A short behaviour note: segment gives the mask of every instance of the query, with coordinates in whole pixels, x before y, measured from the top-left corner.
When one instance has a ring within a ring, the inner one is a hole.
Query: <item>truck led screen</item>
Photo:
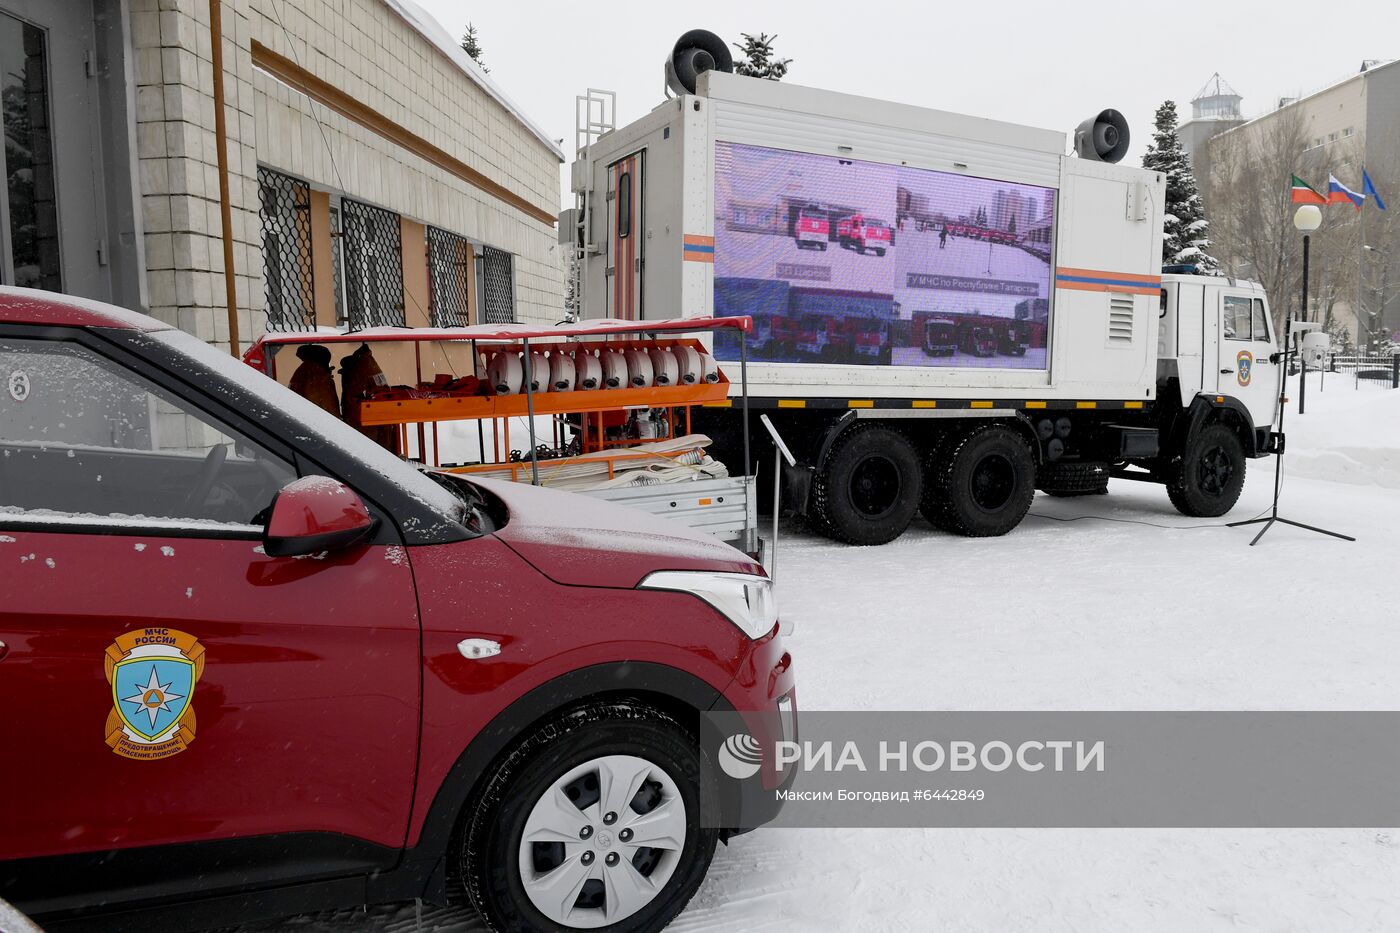
[[[715,144],[715,315],[751,314],[756,324],[748,338],[750,360],[883,365],[1045,369],[1047,360],[1055,190],[1010,182],[720,141]],[[737,358],[737,337],[716,344],[717,357]]]

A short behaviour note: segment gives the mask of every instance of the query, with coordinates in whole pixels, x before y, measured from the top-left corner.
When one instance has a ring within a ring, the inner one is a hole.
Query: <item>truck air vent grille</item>
[[[1110,343],[1132,343],[1134,336],[1134,299],[1129,295],[1110,294],[1108,325],[1108,339]]]

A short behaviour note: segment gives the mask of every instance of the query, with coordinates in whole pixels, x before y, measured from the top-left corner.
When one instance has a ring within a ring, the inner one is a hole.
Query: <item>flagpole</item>
[[[1360,356],[1362,347],[1361,330],[1363,313],[1362,302],[1364,274],[1365,244],[1365,213],[1364,204],[1360,214],[1359,242],[1358,247],[1358,275],[1355,312],[1356,316],[1356,355]]]

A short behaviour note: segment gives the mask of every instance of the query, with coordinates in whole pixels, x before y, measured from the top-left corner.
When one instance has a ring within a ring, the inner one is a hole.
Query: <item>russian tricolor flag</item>
[[[1359,212],[1365,200],[1365,196],[1352,190],[1344,185],[1333,175],[1329,174],[1329,181],[1327,199],[1329,204],[1334,203],[1351,203]]]

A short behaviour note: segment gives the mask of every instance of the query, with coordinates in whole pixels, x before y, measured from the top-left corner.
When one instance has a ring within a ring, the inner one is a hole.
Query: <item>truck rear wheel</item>
[[[1035,463],[1027,443],[1017,432],[1003,425],[986,423],[959,438],[938,461],[930,464],[929,481],[934,487],[925,499],[926,513],[937,527],[968,537],[999,536],[1007,533],[1019,524],[1029,509],[1035,490]]]
[[[855,545],[878,545],[893,540],[905,531],[917,510],[922,490],[922,478],[918,457],[911,443],[902,433],[879,425],[866,423],[848,428],[835,442],[822,469],[814,479],[812,495],[815,527],[825,535]]]
[[[1233,429],[1223,424],[1212,424],[1200,430],[1171,474],[1166,486],[1170,502],[1182,514],[1193,517],[1218,517],[1230,511],[1238,500],[1244,485],[1246,466],[1243,446]]]

